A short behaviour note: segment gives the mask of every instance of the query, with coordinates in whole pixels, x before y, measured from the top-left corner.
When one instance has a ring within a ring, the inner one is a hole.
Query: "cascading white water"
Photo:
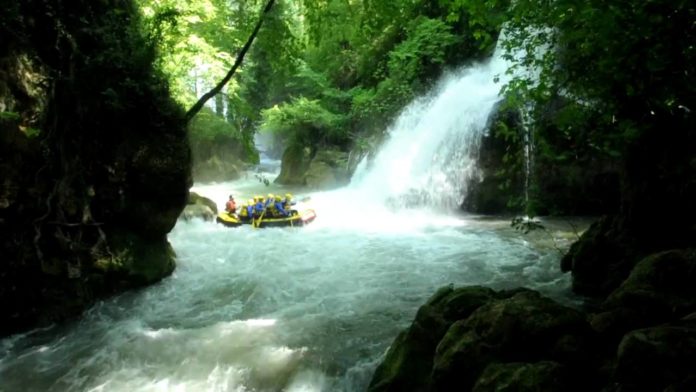
[[[466,182],[476,174],[476,164],[480,141],[485,131],[488,119],[495,105],[500,99],[500,92],[505,72],[509,65],[502,57],[501,51],[497,51],[492,59],[487,62],[474,65],[445,76],[431,94],[415,101],[404,110],[389,130],[389,138],[370,164],[370,168],[351,184],[354,190],[370,193],[372,200],[388,201],[403,205],[427,205],[452,209],[460,206],[466,193]]]

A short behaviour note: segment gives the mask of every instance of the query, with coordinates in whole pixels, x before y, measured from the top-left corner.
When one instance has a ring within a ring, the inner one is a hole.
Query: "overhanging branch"
[[[252,33],[238,55],[234,64],[223,79],[213,88],[202,96],[186,113],[185,118],[187,123],[202,109],[206,102],[217,94],[221,92],[224,87],[229,81],[235,73],[237,69],[241,64],[246,54],[258,33],[266,16],[270,11],[275,1],[276,0],[269,0],[264,8],[258,21]]]

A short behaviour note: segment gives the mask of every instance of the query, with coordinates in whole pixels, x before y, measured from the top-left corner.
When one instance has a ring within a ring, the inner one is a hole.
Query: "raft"
[[[304,226],[312,222],[316,217],[316,212],[312,209],[308,209],[288,217],[268,218],[262,218],[260,222],[258,222],[256,227],[262,228],[271,227],[299,227]],[[252,219],[242,220],[237,215],[231,215],[226,212],[220,212],[217,217],[217,222],[229,227],[237,227],[246,224],[252,225]]]

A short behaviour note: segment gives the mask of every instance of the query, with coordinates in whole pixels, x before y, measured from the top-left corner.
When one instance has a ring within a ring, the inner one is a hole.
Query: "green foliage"
[[[276,137],[276,144],[299,143],[313,148],[321,144],[334,144],[342,148],[350,148],[351,141],[371,139],[371,135],[381,133],[400,109],[429,86],[445,67],[468,61],[489,51],[502,23],[502,11],[509,2],[504,0],[489,0],[482,3],[462,0],[443,1],[415,0],[307,0],[301,1],[279,0],[264,23],[239,75],[226,89],[227,119],[249,144],[258,125]],[[159,66],[169,77],[176,100],[187,105],[222,76],[258,17],[263,1],[231,2],[224,0],[139,0],[146,19],[150,38],[158,43]]]
[[[327,144],[342,144],[348,142],[348,136],[343,129],[344,117],[331,112],[322,106],[318,100],[311,100],[304,98],[299,98],[290,102],[264,110],[262,114],[262,131],[272,133],[288,143],[314,147]]]
[[[447,9],[447,14],[446,18],[450,23],[455,22],[465,22],[470,34],[480,49],[486,50],[495,44],[500,26],[506,21],[507,17],[506,12],[510,4],[510,0],[440,0],[439,3]]]
[[[20,120],[21,117],[19,113],[7,111],[4,111],[0,112],[0,120],[14,122]]]
[[[205,107],[193,118],[189,126],[189,132],[192,138],[202,141],[213,141],[217,139],[228,139],[241,140],[242,137],[239,131],[237,130],[223,118],[219,116],[209,108]]]
[[[238,158],[247,162],[258,163],[258,154],[253,143],[253,139],[243,133],[224,118],[215,113],[212,109],[205,107],[192,119],[189,125],[189,130],[190,142],[196,151],[216,150],[211,146],[218,145],[228,145],[239,151],[241,155]]]
[[[590,147],[615,156],[620,152],[620,145],[636,136],[642,129],[655,126],[669,117],[680,116],[693,98],[696,51],[693,44],[696,34],[693,24],[696,12],[690,2],[684,1],[653,0],[639,3],[630,2],[610,3],[598,0],[585,1],[563,0],[550,3],[542,0],[522,0],[513,3],[510,34],[505,45],[510,55],[522,47],[523,55],[517,63],[518,68],[537,69],[539,78],[519,77],[508,86],[508,90],[524,99],[528,99],[538,103],[538,108],[560,96],[570,102],[559,115],[556,124],[566,135],[577,136],[577,130],[590,125],[600,130],[601,134],[589,134],[576,137]],[[535,113],[533,117],[536,122],[544,120],[542,113]],[[548,48],[544,53],[538,48]]]
[[[451,27],[440,20],[420,17],[410,22],[407,28],[407,38],[396,46],[389,54],[388,69],[390,78],[407,81],[413,81],[432,76],[436,70],[446,63],[446,54],[449,47],[457,43],[457,38],[451,32]]]

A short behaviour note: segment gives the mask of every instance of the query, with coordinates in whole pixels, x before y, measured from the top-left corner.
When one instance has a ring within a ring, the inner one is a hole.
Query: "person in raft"
[[[253,199],[249,199],[246,203],[241,205],[240,209],[239,216],[242,221],[246,221],[250,220],[253,216],[255,203]]]
[[[237,208],[236,205],[233,195],[229,195],[229,199],[226,204],[225,209],[228,213],[229,214],[231,215],[235,213]]]

